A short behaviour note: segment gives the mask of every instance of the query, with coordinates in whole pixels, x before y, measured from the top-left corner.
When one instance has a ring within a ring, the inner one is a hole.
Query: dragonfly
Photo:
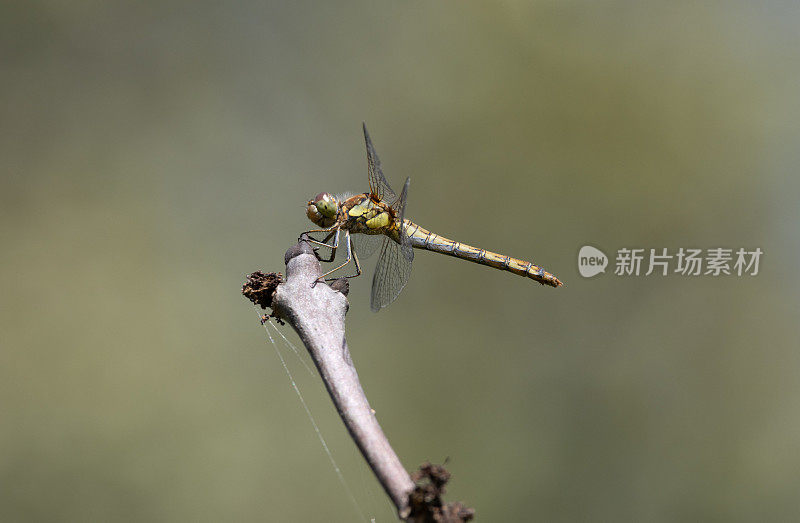
[[[410,180],[406,179],[399,198],[383,174],[380,161],[365,124],[363,130],[367,153],[369,192],[353,195],[335,196],[326,192],[320,193],[307,202],[307,217],[320,228],[307,231],[300,237],[313,245],[330,249],[329,258],[319,257],[322,262],[333,262],[341,242],[347,252],[345,261],[322,275],[317,281],[339,279],[326,277],[353,262],[357,273],[344,278],[354,278],[362,274],[359,257],[368,258],[380,247],[380,253],[373,279],[371,293],[371,309],[376,312],[392,303],[402,291],[410,276],[415,249],[422,249],[451,256],[522,276],[552,287],[558,287],[563,284],[557,277],[536,264],[452,240],[432,232],[404,217]],[[310,234],[326,234],[322,240],[316,240]]]

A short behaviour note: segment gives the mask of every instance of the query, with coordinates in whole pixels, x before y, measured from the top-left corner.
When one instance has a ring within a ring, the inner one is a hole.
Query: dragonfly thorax
[[[364,193],[352,197],[341,203],[342,217],[344,218],[343,227],[354,233],[379,234],[386,234],[394,228],[396,219],[396,214],[390,206],[381,201],[374,201],[369,193]]]

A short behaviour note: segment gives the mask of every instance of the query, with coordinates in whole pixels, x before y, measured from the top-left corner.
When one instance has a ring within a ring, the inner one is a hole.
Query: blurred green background
[[[407,468],[449,457],[449,498],[475,507],[480,521],[788,521],[800,519],[800,292],[800,185],[795,167],[800,159],[800,8],[796,3],[456,2],[161,2],[135,3],[46,1],[4,3],[0,9],[0,229],[2,265],[0,379],[0,519],[4,521],[359,521],[359,516],[332,469],[250,304],[238,294],[245,274],[257,269],[283,271],[283,253],[307,227],[304,203],[320,191],[364,191],[367,177],[361,122],[367,122],[388,179],[398,187],[411,175],[409,217],[440,234],[539,263],[566,282],[559,290],[449,258],[419,251],[411,281],[394,305],[376,315],[368,311],[370,275],[352,282],[347,338],[363,384],[385,430]],[[614,276],[579,277],[576,252],[588,243],[613,256],[618,248],[761,248],[764,252],[757,277]],[[391,522],[394,512],[348,438],[319,380],[281,347],[364,515]]]

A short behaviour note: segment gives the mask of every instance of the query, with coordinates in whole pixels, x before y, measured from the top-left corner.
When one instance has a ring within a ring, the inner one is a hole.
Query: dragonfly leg
[[[351,278],[359,276],[361,273],[360,263],[353,247],[352,243],[352,239],[350,236],[349,231],[345,231],[347,256],[346,260],[341,264],[333,269],[328,271],[320,276],[321,277],[317,280],[332,281],[340,278],[324,278],[328,275],[344,267],[352,261],[356,262],[355,263],[356,274],[354,275],[344,276],[344,278]]]
[[[298,239],[298,242],[307,241],[311,243],[328,245],[327,244],[314,239],[309,236],[312,233],[330,233],[325,238],[325,243],[329,240],[333,234],[339,227],[337,225],[331,226],[333,227],[322,229],[316,229],[303,232]]]
[[[350,254],[352,254],[352,258],[355,265],[356,274],[342,277],[347,279],[356,277],[361,275],[362,271],[355,247],[352,242],[352,238],[348,235],[348,261]],[[330,280],[335,280],[340,278],[333,278]]]
[[[332,262],[335,257],[339,243],[339,238],[340,228],[328,234],[321,242],[316,240],[311,239],[307,240],[310,243],[324,247],[330,249],[329,257],[325,259],[319,256],[318,251],[318,247],[314,249],[317,254],[318,259],[323,262]],[[333,244],[329,244],[328,242],[333,235],[334,239]]]
[[[318,260],[325,262],[331,262],[334,260],[339,240],[339,234],[340,228],[334,229],[324,229],[308,231],[302,234],[300,239],[314,245],[331,249],[328,259],[324,259],[318,256]],[[328,232],[328,234],[321,242],[307,235],[310,233],[316,233],[318,232]],[[328,242],[332,237],[334,237],[334,244],[329,244]],[[318,248],[314,248],[315,252],[318,251]]]
[[[349,247],[351,249],[356,271],[356,274],[349,277],[355,277],[360,275],[362,271],[361,272],[361,267],[359,261],[356,250],[352,244],[352,242]],[[348,240],[351,241],[351,239],[348,235]]]

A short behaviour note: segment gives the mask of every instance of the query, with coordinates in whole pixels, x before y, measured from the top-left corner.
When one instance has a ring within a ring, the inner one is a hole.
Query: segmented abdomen
[[[413,247],[449,255],[530,278],[543,284],[555,287],[562,285],[556,276],[546,271],[542,268],[530,262],[514,258],[454,241],[427,230],[407,219],[404,222],[406,234],[410,237]]]

